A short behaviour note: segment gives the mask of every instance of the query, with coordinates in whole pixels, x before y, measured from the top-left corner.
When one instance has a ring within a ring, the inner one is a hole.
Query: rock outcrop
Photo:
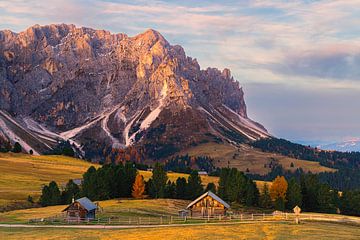
[[[49,148],[60,139],[69,139],[85,152],[97,146],[110,145],[120,148],[131,145],[144,145],[151,153],[164,146],[171,146],[177,150],[206,141],[227,141],[235,144],[241,141],[249,141],[269,136],[265,128],[247,117],[243,91],[238,82],[234,80],[229,69],[219,70],[212,67],[202,71],[196,60],[186,56],[183,47],[170,45],[160,33],[151,29],[132,38],[124,34],[112,34],[108,31],[85,28],[78,28],[73,25],[62,24],[45,26],[36,25],[19,34],[6,30],[0,32],[0,107],[3,112],[9,113],[15,122],[25,131],[45,141]],[[4,123],[0,127],[0,134],[9,136],[6,132],[11,128]],[[43,148],[37,148],[29,142],[29,146],[40,152]]]

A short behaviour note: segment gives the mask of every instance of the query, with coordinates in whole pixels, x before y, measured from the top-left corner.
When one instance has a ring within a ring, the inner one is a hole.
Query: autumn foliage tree
[[[145,188],[144,177],[142,175],[138,174],[135,179],[135,181],[133,185],[132,196],[135,198],[143,198],[145,190]]]
[[[285,208],[286,194],[288,186],[288,184],[284,176],[277,176],[274,180],[271,186],[270,190],[270,194],[271,198],[274,202],[275,208],[278,210],[284,210]]]

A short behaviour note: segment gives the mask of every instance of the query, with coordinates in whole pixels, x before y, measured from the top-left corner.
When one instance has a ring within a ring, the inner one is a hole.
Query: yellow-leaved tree
[[[275,208],[278,210],[284,210],[285,208],[286,194],[288,186],[288,184],[284,176],[277,176],[273,181],[270,190],[270,194],[271,198],[274,202]]]
[[[138,174],[135,179],[135,181],[133,185],[132,196],[135,198],[143,198],[144,196],[145,188],[144,177],[142,175]]]

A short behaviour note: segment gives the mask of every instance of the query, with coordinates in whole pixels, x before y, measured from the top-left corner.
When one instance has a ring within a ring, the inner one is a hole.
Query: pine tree
[[[213,183],[211,182],[207,184],[205,191],[206,192],[210,191],[216,194],[216,185]]]
[[[263,187],[262,194],[261,194],[259,202],[261,207],[264,208],[270,208],[272,207],[272,203],[269,191],[268,185],[265,183]]]
[[[19,142],[15,142],[14,146],[12,151],[15,153],[20,153],[22,151],[22,147]]]
[[[72,199],[75,198],[75,199],[79,197],[80,193],[80,189],[78,185],[73,182],[73,180],[69,180],[67,184],[66,185],[65,190],[62,192],[61,197],[62,201],[61,199],[62,204],[67,204],[71,203]]]
[[[138,174],[135,179],[135,181],[133,185],[132,196],[135,198],[142,198],[144,197],[145,187],[144,179],[142,175]]]
[[[186,195],[187,183],[186,179],[183,177],[179,177],[176,181],[176,185],[175,192],[176,198],[181,199],[186,199]]]
[[[227,194],[227,187],[229,178],[229,174],[230,170],[229,168],[222,168],[220,173],[219,182],[218,193],[221,198],[227,201],[228,199],[229,201]]]
[[[83,174],[82,191],[82,195],[92,200],[99,200],[97,192],[97,175],[96,170],[94,166],[92,166]]]
[[[124,167],[125,179],[125,191],[126,197],[130,197],[132,193],[132,187],[135,181],[135,179],[137,175],[137,170],[134,163],[128,162],[127,162]]]
[[[151,192],[153,198],[162,198],[164,197],[165,189],[166,184],[168,179],[164,166],[159,163],[156,163],[153,169],[152,176],[152,183],[150,187],[151,188],[150,192]]]
[[[48,186],[46,185],[44,186],[42,190],[42,194],[39,201],[42,206],[50,206],[57,205],[61,203],[61,196],[60,191],[56,182],[52,181],[51,181]]]
[[[50,205],[57,205],[61,203],[61,194],[58,186],[56,182],[55,181],[51,181],[49,185],[50,196]]]
[[[270,191],[270,195],[272,199],[274,202],[275,208],[278,210],[284,210],[285,206],[286,197],[287,187],[288,189],[288,184],[284,176],[279,176],[275,178],[271,186]]]
[[[188,177],[187,192],[187,199],[194,199],[203,193],[203,188],[201,179],[196,170],[193,170],[190,174],[189,179]]]
[[[250,179],[248,179],[246,183],[245,203],[248,206],[254,206],[258,204],[259,198],[259,192],[257,188],[256,183],[254,182]]]
[[[166,198],[175,198],[176,194],[175,196],[176,187],[174,182],[172,182],[169,180],[166,185],[165,187],[165,191],[164,196]]]
[[[296,206],[302,207],[302,197],[301,188],[300,184],[298,184],[295,178],[291,178],[288,184],[288,187],[286,195],[286,201],[287,199],[286,205],[287,209],[291,210]]]

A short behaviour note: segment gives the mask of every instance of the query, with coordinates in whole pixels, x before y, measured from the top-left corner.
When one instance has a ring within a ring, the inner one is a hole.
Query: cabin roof
[[[80,204],[82,207],[88,211],[91,211],[97,209],[97,205],[96,205],[90,200],[86,197],[85,197],[78,199],[74,201],[74,203],[70,204],[68,207],[63,210],[64,211],[66,211],[68,208],[76,202]]]
[[[208,196],[212,197],[214,199],[222,204],[227,208],[230,208],[230,205],[223,200],[212,192],[210,191],[209,191],[205,193],[200,196],[189,204],[186,208],[187,209],[188,209],[195,204],[205,197]]]

